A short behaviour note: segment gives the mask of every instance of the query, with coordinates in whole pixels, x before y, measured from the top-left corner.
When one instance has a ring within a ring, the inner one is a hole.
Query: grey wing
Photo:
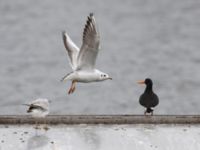
[[[79,51],[79,49],[74,43],[65,31],[63,31],[62,34],[64,45],[68,53],[68,54],[70,61],[71,66],[73,70],[75,70],[77,66],[77,59]]]
[[[97,28],[94,16],[91,12],[90,15],[89,15],[84,29],[83,36],[83,41],[78,57],[78,64],[77,68],[80,69],[94,69],[94,68],[96,61],[97,55],[99,50],[100,36],[98,30],[97,32]]]

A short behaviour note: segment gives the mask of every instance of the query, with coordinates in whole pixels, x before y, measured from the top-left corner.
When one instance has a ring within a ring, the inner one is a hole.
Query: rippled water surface
[[[56,1],[52,0],[46,0],[42,1],[38,0],[32,1],[22,0],[14,1],[4,0],[0,2],[0,98],[0,114],[24,114],[26,108],[20,104],[31,101],[36,98],[43,97],[52,100],[51,107],[51,114],[142,114],[144,110],[138,103],[138,98],[145,88],[137,84],[136,81],[148,77],[152,78],[154,82],[154,90],[158,95],[160,99],[160,104],[155,110],[155,114],[200,114],[200,101],[199,97],[200,89],[200,18],[200,1],[192,0],[150,0],[127,0],[122,2],[121,0],[99,1],[88,0],[84,1],[80,0],[73,1],[65,0]],[[65,74],[71,71],[67,58],[66,52],[62,42],[61,32],[65,29],[79,47],[81,46],[82,36],[82,32],[88,12],[94,12],[101,35],[101,50],[98,56],[97,64],[97,68],[109,74],[113,77],[113,81],[85,84],[78,84],[74,95],[68,95],[67,91],[71,83],[63,83],[59,81]]]

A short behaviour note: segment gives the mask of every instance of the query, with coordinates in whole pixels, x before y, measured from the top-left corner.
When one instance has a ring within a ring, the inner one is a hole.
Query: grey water
[[[200,114],[200,45],[200,1],[194,0],[127,0],[123,1],[119,0],[103,0],[99,1],[87,0],[61,0],[57,1],[53,0],[20,0],[16,1],[8,0],[0,0],[0,114],[26,114],[26,107],[21,105],[37,98],[47,98],[51,100],[51,114],[143,114],[144,108],[138,104],[139,95],[143,93],[145,86],[138,85],[136,81],[150,77],[154,83],[154,90],[160,98],[159,106],[156,107],[154,114]],[[80,48],[82,41],[82,33],[86,18],[90,12],[94,12],[100,33],[101,37],[101,49],[97,58],[96,67],[112,76],[114,80],[95,83],[83,84],[78,84],[74,94],[68,96],[67,92],[71,84],[70,82],[64,83],[59,81],[62,77],[72,70],[68,62],[67,54],[63,44],[61,33],[65,29],[74,41]]]

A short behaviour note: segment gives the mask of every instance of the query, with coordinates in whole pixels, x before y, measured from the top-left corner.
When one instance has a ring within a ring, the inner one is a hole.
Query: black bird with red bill
[[[152,107],[154,107],[158,105],[159,103],[159,99],[157,95],[153,92],[153,83],[151,79],[149,78],[144,79],[146,80],[138,81],[139,84],[145,84],[146,86],[144,93],[140,96],[139,101],[140,104],[146,108],[146,109],[144,113],[146,116],[148,112],[149,113],[152,115],[153,115],[153,111]]]

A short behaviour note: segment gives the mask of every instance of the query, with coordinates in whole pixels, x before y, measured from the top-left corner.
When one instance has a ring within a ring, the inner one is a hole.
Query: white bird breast
[[[79,82],[85,82],[83,83],[98,81],[100,80],[100,76],[99,73],[98,73],[95,71],[87,71],[89,72],[85,71],[77,71],[76,74],[77,72],[76,76],[76,80]]]
[[[32,117],[37,118],[44,118],[47,114],[48,116],[49,111],[42,111],[38,109],[33,109],[31,113]]]

